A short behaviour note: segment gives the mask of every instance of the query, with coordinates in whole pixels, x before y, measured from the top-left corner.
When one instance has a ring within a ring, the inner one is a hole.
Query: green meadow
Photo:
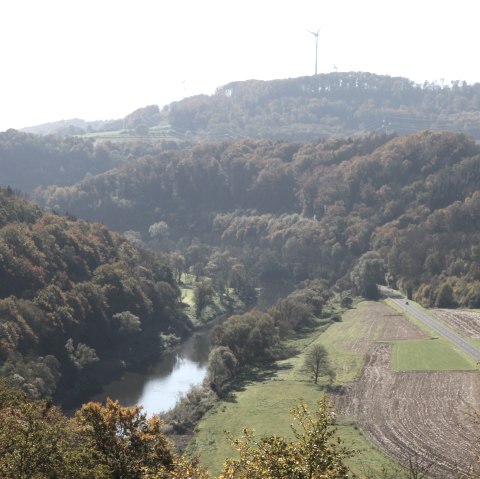
[[[476,367],[473,361],[468,359],[463,353],[454,348],[452,344],[445,339],[439,338],[424,340],[413,340],[395,341],[392,356],[392,369],[395,371],[436,371],[475,370]]]
[[[308,379],[302,369],[307,348],[314,343],[322,344],[327,350],[331,365],[337,374],[333,388],[350,383],[358,379],[362,371],[368,351],[374,342],[380,340],[383,326],[381,321],[376,321],[378,314],[390,315],[389,310],[381,311],[380,303],[360,302],[352,309],[343,313],[341,321],[327,324],[319,319],[315,326],[285,342],[284,346],[298,352],[291,357],[265,366],[251,372],[250,376],[241,378],[229,400],[219,402],[201,421],[196,429],[193,442],[189,445],[189,453],[199,455],[203,463],[214,473],[219,472],[226,458],[233,455],[234,451],[227,438],[226,431],[235,437],[241,436],[244,428],[254,429],[258,436],[270,434],[292,437],[290,410],[302,400],[314,408],[319,398],[330,389],[327,383],[316,385]],[[476,365],[444,338],[434,339],[393,341],[392,368],[396,371],[429,371],[474,370]],[[383,466],[390,467],[397,465],[373,446],[354,423],[338,418],[338,434],[348,448],[354,449],[357,453],[348,461],[354,472],[359,474],[367,470],[380,471]],[[433,337],[433,332],[414,318],[406,317]]]
[[[274,364],[253,372],[251,378],[244,378],[229,400],[219,402],[200,422],[195,433],[194,439],[189,448],[189,453],[199,455],[203,463],[214,473],[218,473],[227,457],[235,453],[226,436],[226,430],[235,437],[241,436],[244,427],[255,430],[257,435],[273,434],[292,437],[290,410],[302,400],[309,404],[311,408],[315,408],[317,402],[328,389],[327,383],[316,385],[311,382],[301,370],[307,347],[316,342],[323,344],[327,348],[332,365],[337,372],[336,386],[354,380],[360,373],[364,363],[364,354],[352,352],[350,346],[352,342],[367,340],[370,331],[365,316],[369,303],[364,302],[345,313],[341,322],[334,323],[326,329],[325,322],[319,320],[316,326],[286,342],[286,347],[294,348],[299,352],[289,359],[278,361]],[[379,471],[384,464],[393,465],[392,461],[372,446],[355,425],[339,418],[338,433],[347,447],[356,451],[355,456],[348,461],[355,472],[360,473],[365,468]]]

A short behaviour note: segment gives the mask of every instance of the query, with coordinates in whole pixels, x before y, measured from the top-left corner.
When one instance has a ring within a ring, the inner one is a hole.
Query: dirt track
[[[457,465],[464,470],[474,459],[473,438],[479,435],[478,426],[474,426],[468,415],[472,406],[480,408],[480,372],[406,372],[397,373],[391,371],[391,345],[383,343],[372,343],[363,372],[359,381],[346,388],[344,394],[338,398],[338,405],[341,411],[347,418],[355,420],[374,444],[402,462],[406,463],[410,459],[420,458],[436,464],[434,471],[449,478]],[[413,339],[420,336],[418,330],[399,315],[395,320],[395,325],[398,329],[395,338],[388,336],[394,332],[389,316],[384,310],[382,316],[384,323],[384,340],[399,339]],[[377,308],[377,313],[383,312]],[[411,332],[413,337],[407,337]]]

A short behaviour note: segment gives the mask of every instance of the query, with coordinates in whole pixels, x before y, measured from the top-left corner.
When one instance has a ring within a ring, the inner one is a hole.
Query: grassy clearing
[[[254,429],[258,435],[273,434],[291,436],[290,426],[292,418],[287,414],[299,401],[301,397],[310,404],[314,404],[321,392],[313,390],[307,383],[303,384],[271,380],[249,385],[245,390],[236,395],[235,402],[220,402],[201,422],[195,436],[195,441],[190,447],[190,452],[199,454],[201,460],[215,475],[219,472],[226,458],[234,455],[234,451],[226,437],[225,430],[227,430],[235,436],[241,436],[244,427]]]
[[[441,338],[428,340],[413,340],[395,341],[392,356],[392,369],[395,371],[434,371],[475,370],[476,368],[473,362],[469,360],[452,346],[450,342]]]
[[[303,399],[313,410],[322,392],[320,388],[306,382],[284,380],[276,378],[259,383],[249,385],[246,389],[236,396],[235,402],[223,402],[217,405],[205,418],[201,423],[195,436],[195,441],[190,447],[189,452],[200,455],[201,460],[215,475],[220,471],[226,457],[232,457],[235,453],[226,436],[225,429],[238,438],[245,427],[254,429],[257,435],[274,434],[286,437],[293,438],[291,427],[292,418],[288,412]],[[349,464],[356,472],[360,472],[360,465],[379,470],[384,463],[390,463],[389,459],[373,447],[353,424],[339,424],[338,429],[339,436],[344,440],[345,446],[356,451],[356,455],[349,460]]]
[[[214,473],[218,473],[227,457],[235,453],[225,435],[225,429],[235,436],[241,436],[244,427],[253,428],[258,435],[273,434],[292,437],[291,428],[292,418],[288,412],[302,399],[314,409],[317,401],[325,391],[325,385],[314,385],[301,370],[305,355],[306,348],[317,341],[327,347],[332,364],[337,372],[337,382],[354,380],[360,373],[364,360],[363,347],[357,352],[352,352],[351,345],[367,340],[371,334],[376,334],[369,327],[369,321],[365,320],[369,303],[360,303],[357,308],[346,313],[342,322],[333,324],[325,331],[325,321],[319,320],[315,326],[287,342],[286,347],[295,348],[299,353],[291,358],[277,362],[272,370],[261,370],[262,380],[252,377],[250,381],[244,381],[243,387],[235,393],[232,401],[220,402],[206,415],[197,428],[194,441],[189,448],[190,453],[199,455],[202,462]],[[348,462],[355,472],[360,473],[364,467],[378,471],[385,464],[392,464],[390,460],[368,442],[354,424],[342,423],[340,418],[338,429],[339,435],[345,442],[346,447],[357,450],[357,454]]]

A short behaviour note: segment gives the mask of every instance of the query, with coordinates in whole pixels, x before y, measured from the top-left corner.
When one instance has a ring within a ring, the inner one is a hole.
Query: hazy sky
[[[319,29],[318,73],[337,71],[362,71],[406,77],[418,82],[461,79],[471,83],[480,82],[480,65],[478,59],[480,3],[475,0],[291,0],[39,0],[0,0],[1,75],[0,80],[0,131],[76,117],[88,120],[121,118],[137,108],[152,104],[162,105],[199,93],[212,94],[217,87],[236,80],[288,78],[314,74],[315,64],[315,38],[307,31]]]

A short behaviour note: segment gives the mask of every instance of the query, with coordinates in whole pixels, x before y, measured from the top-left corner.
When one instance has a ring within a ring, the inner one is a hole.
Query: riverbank
[[[165,413],[174,407],[181,397],[187,394],[191,388],[200,385],[205,377],[210,346],[209,337],[212,328],[226,319],[232,312],[243,308],[243,304],[232,294],[222,297],[216,295],[213,302],[204,310],[201,318],[195,318],[194,290],[195,283],[192,277],[186,276],[182,282],[181,299],[184,306],[184,311],[190,319],[194,327],[190,336],[181,340],[175,336],[165,337],[163,343],[168,346],[156,357],[151,357],[149,362],[123,371],[107,383],[93,395],[83,398],[82,402],[95,401],[103,403],[109,398],[119,401],[122,406],[131,407],[140,405],[149,416],[154,414]]]

